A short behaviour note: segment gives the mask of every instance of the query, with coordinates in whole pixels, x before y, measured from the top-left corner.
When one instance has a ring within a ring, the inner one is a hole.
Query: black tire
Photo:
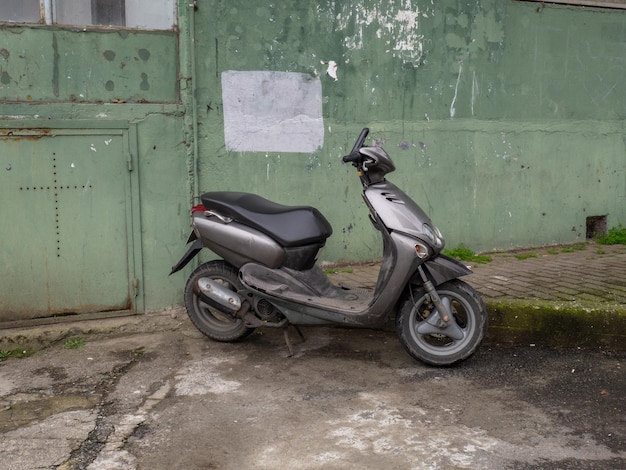
[[[208,278],[217,281],[235,292],[243,288],[238,278],[236,269],[224,261],[211,261],[203,264],[193,271],[186,284],[184,295],[185,307],[192,322],[198,330],[211,339],[222,342],[231,342],[239,340],[251,334],[255,329],[247,327],[244,321],[219,311],[205,303],[194,294],[193,285],[201,278]]]
[[[408,294],[396,317],[396,329],[400,342],[411,356],[428,364],[438,366],[444,366],[451,365],[467,358],[474,353],[486,335],[488,322],[488,318],[483,301],[471,286],[462,281],[456,279],[447,282],[437,287],[437,291],[442,301],[449,302],[454,318],[463,335],[461,339],[456,340],[444,334],[421,334],[416,330],[419,326],[435,309],[424,289],[414,290],[412,294]]]

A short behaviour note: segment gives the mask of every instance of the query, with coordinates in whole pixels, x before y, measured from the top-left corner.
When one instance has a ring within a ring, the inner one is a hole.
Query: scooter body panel
[[[213,216],[207,216],[202,213],[195,213],[193,219],[193,224],[204,246],[220,256],[234,266],[238,268],[247,263],[254,262],[263,264],[271,268],[278,268],[282,265],[285,258],[285,250],[273,239],[257,230],[234,221],[226,223]]]
[[[432,222],[424,211],[405,193],[396,186],[388,181],[385,181],[368,187],[364,192],[364,196],[369,205],[378,215],[381,219],[383,223],[389,230],[402,232],[417,237],[423,237],[422,224]]]

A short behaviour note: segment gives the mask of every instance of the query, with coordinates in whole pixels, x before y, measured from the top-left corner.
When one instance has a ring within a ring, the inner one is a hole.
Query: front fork
[[[435,306],[435,310],[425,321],[421,322],[417,329],[417,332],[424,335],[431,334],[444,334],[454,339],[459,340],[463,338],[463,332],[456,323],[453,318],[453,314],[451,308],[450,301],[447,299],[442,300],[433,284],[424,271],[421,265],[417,269],[422,280],[424,288],[430,299]]]

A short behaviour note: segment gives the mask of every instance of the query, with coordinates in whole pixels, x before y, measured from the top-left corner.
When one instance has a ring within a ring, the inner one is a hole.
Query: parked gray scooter
[[[335,286],[315,263],[319,252],[332,232],[331,226],[321,213],[313,207],[280,205],[253,194],[237,192],[209,192],[200,196],[204,209],[193,214],[193,231],[187,243],[194,242],[183,257],[172,269],[171,274],[181,270],[204,246],[224,259],[205,263],[194,270],[187,282],[184,295],[185,306],[194,326],[211,339],[228,342],[244,338],[258,327],[284,327],[286,342],[292,352],[286,327],[302,325],[338,325],[351,327],[382,328],[395,316],[396,332],[404,348],[415,358],[432,365],[449,365],[467,358],[476,350],[486,333],[488,321],[483,301],[470,286],[456,278],[472,273],[467,267],[441,254],[444,244],[443,236],[418,205],[384,177],[396,168],[387,153],[381,148],[363,146],[370,129],[364,128],[350,154],[342,159],[356,167],[363,186],[363,198],[371,213],[371,221],[382,235],[384,248],[382,264],[374,291]]]

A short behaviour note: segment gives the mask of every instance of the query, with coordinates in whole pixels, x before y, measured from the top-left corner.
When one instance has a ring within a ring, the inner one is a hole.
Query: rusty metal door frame
[[[134,297],[130,311],[122,312],[111,312],[108,316],[133,313],[143,313],[145,304],[144,293],[140,206],[140,196],[138,166],[138,151],[137,124],[123,120],[24,120],[0,120],[0,134],[4,135],[25,136],[62,136],[81,135],[108,136],[106,135],[121,136],[123,143],[124,157],[130,174],[126,182],[126,189],[131,198],[127,201],[126,220],[128,247],[128,275],[129,283],[128,290]]]

